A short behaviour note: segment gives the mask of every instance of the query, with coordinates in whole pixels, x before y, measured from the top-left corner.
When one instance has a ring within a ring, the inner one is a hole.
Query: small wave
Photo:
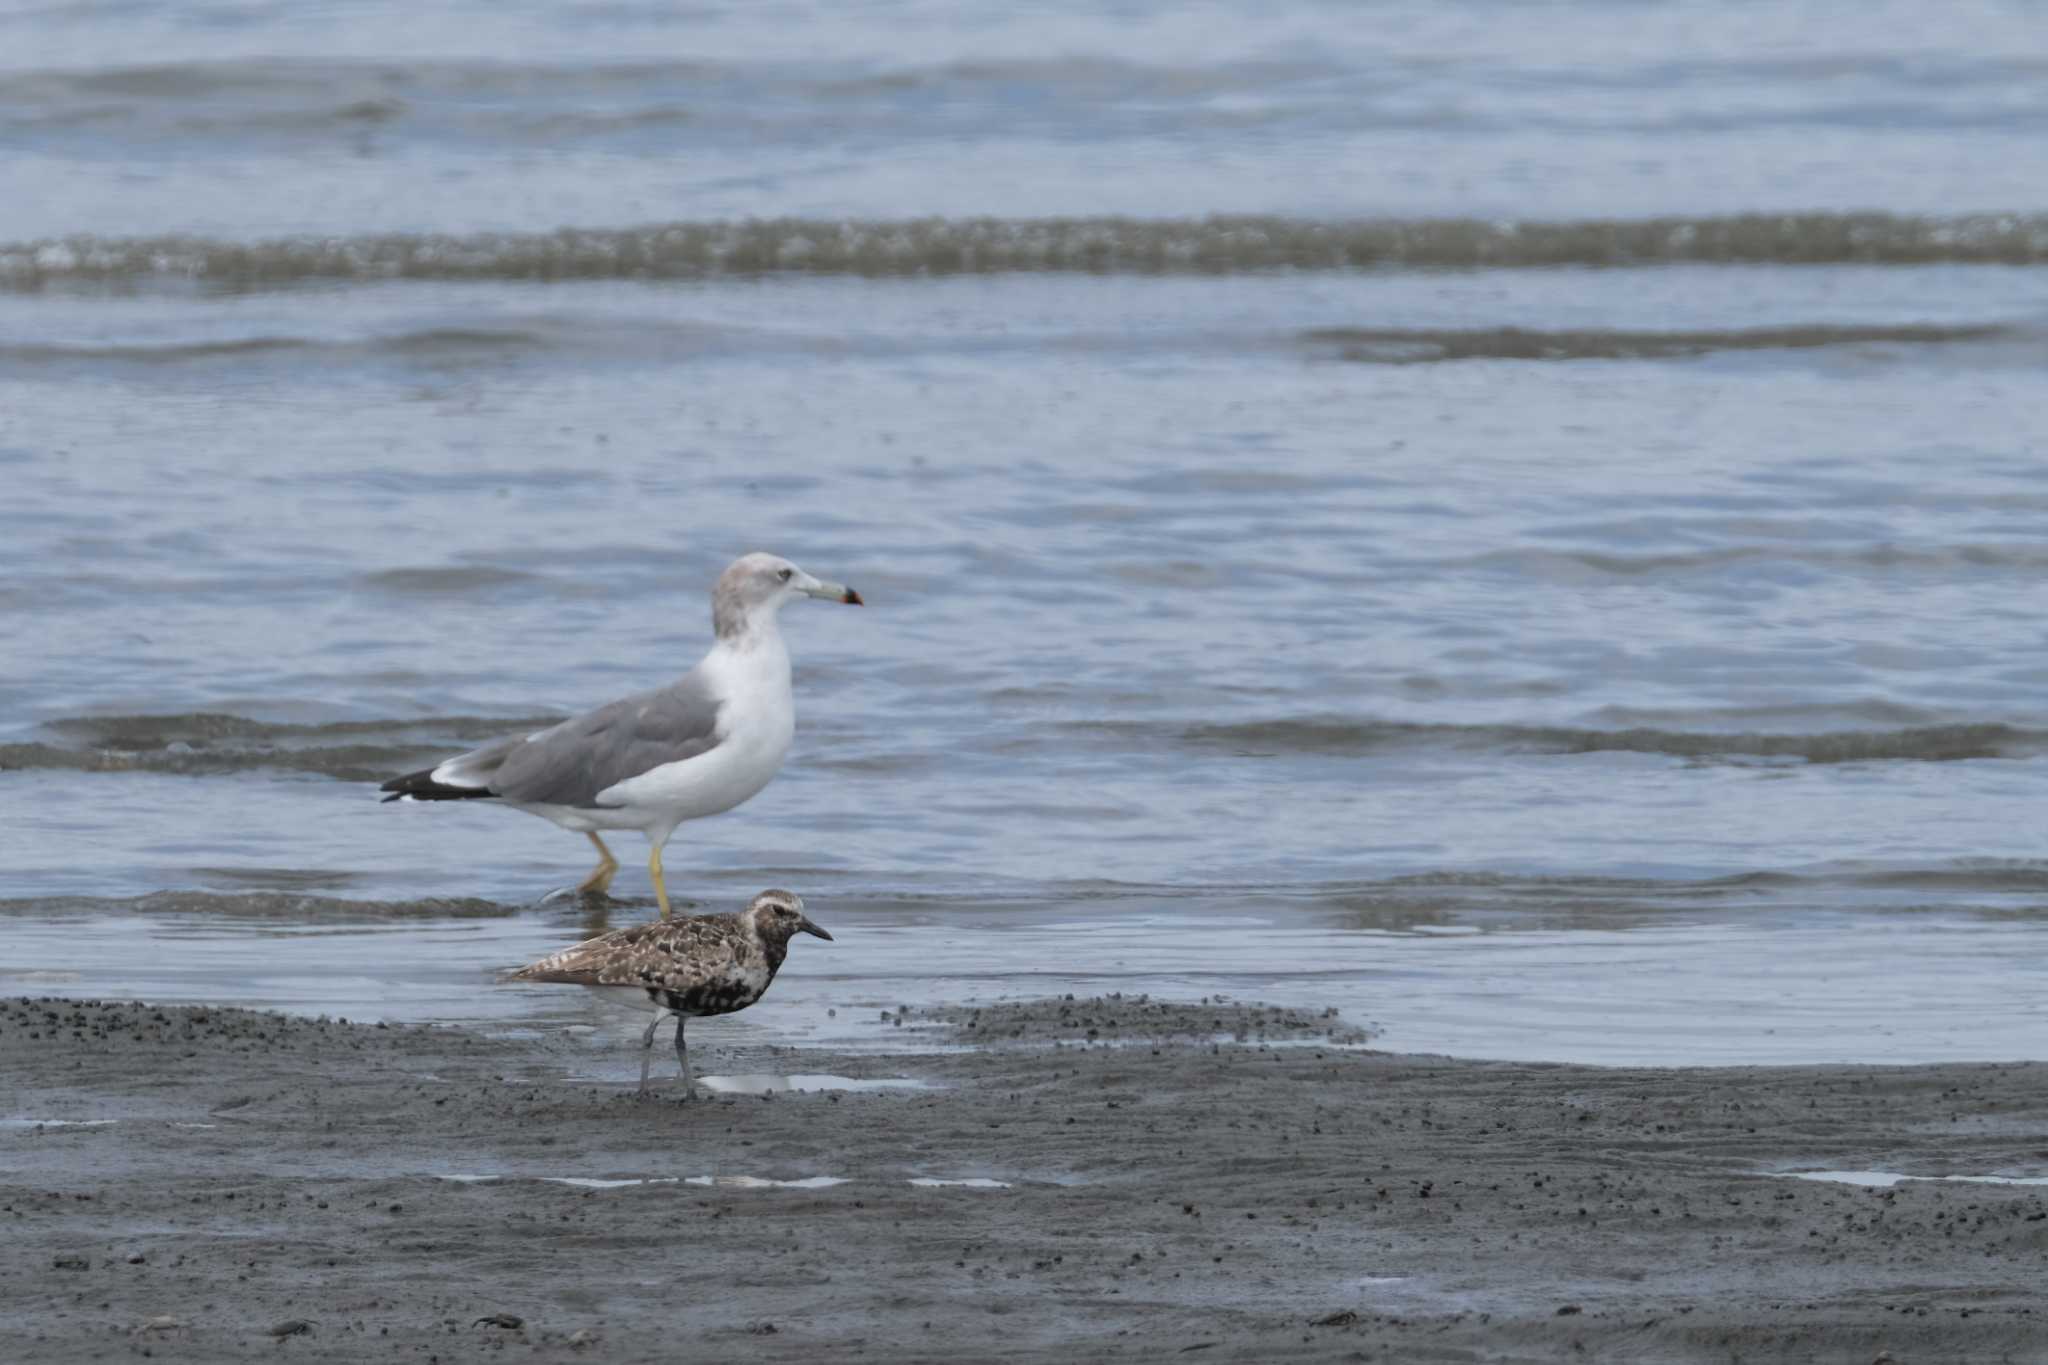
[[[1353,914],[1397,908],[1414,923],[1414,912],[1435,907],[1469,910],[1488,906],[1520,912],[1561,907],[1574,913],[1736,903],[1761,907],[1802,902],[1813,888],[1850,887],[1880,891],[1925,892],[1945,895],[1976,893],[2034,896],[2048,890],[2048,861],[2028,859],[1963,858],[1931,864],[1824,863],[1784,869],[1771,869],[1694,879],[1562,873],[1553,874],[1444,869],[1305,888],[1300,895],[1307,904]],[[1891,899],[1892,909],[1919,908],[1915,902]]]
[[[210,883],[225,883],[257,890],[300,893],[344,887],[363,880],[365,873],[346,869],[246,867],[192,867],[191,874]]]
[[[1849,730],[1814,733],[1708,733],[1646,728],[1610,730],[1577,727],[1496,725],[1459,726],[1309,718],[1292,718],[1233,724],[1192,726],[1179,731],[1178,739],[1194,747],[1226,750],[1237,755],[1316,754],[1355,756],[1400,749],[1442,748],[1529,754],[1580,755],[1602,753],[1643,753],[1691,759],[1760,759],[1825,764],[1891,761],[1949,761],[2027,756],[2048,750],[2048,731],[1997,723],[1934,725],[1885,730]]]
[[[46,343],[0,344],[0,364],[32,365],[89,362],[140,365],[172,365],[219,360],[238,360],[316,350],[368,356],[383,354],[416,359],[542,349],[555,345],[589,345],[603,338],[566,321],[550,333],[545,329],[428,327],[353,340],[331,340],[273,335],[213,340],[109,345]]]
[[[416,721],[379,720],[305,724],[268,723],[214,712],[156,716],[96,716],[56,720],[42,727],[55,738],[0,744],[0,770],[47,770],[95,772],[137,772],[207,776],[266,769],[313,773],[348,781],[375,781],[429,758],[507,735],[546,727],[561,717],[447,717]]]
[[[1628,554],[1607,551],[1516,548],[1487,552],[1458,562],[1475,568],[1509,572],[1521,578],[1570,582],[1606,578],[1626,579],[1707,574],[1747,564],[1799,565],[1833,570],[1947,574],[1960,570],[1994,570],[2036,574],[2048,568],[2048,549],[2025,543],[1942,546],[1902,546],[1890,544],[1832,547],[1769,545],[1734,545],[1702,550]]]
[[[257,742],[376,735],[401,735],[461,740],[484,739],[556,723],[561,717],[510,717],[456,716],[425,719],[376,719],[312,723],[268,722],[214,711],[170,714],[93,715],[58,719],[47,723],[47,730],[89,742],[136,748],[156,747],[177,742]]]
[[[155,120],[160,126],[185,110],[203,110],[212,126],[266,130],[291,115],[390,118],[415,109],[447,117],[458,113],[465,127],[533,126],[531,110],[561,111],[568,127],[685,115],[691,103],[715,109],[743,90],[758,104],[775,99],[831,112],[850,103],[874,107],[934,93],[968,101],[1026,89],[1071,105],[1137,101],[1184,104],[1197,115],[1204,101],[1231,94],[1264,94],[1290,85],[1342,78],[1342,68],[1325,62],[1258,59],[1214,65],[1153,64],[1070,54],[1056,58],[984,57],[873,69],[864,64],[679,60],[556,63],[438,60],[227,59],[123,66],[26,69],[0,73],[0,110],[20,124],[57,123],[108,110]]]
[[[2037,894],[2048,891],[2048,864],[2035,861],[1984,859],[1970,859],[1939,867],[1874,868],[1868,869],[1847,868],[1836,874],[1838,879],[1873,888],[1937,892],[1976,891],[1998,891]]]
[[[297,359],[316,351],[321,363],[378,362],[495,364],[553,353],[665,363],[753,348],[839,356],[848,344],[844,334],[667,321],[623,320],[563,313],[525,316],[518,324],[489,327],[432,324],[352,336],[262,336],[130,343],[0,343],[0,366],[104,364],[166,367],[220,362],[240,366],[275,356]],[[1347,362],[1396,365],[1483,359],[1522,361],[1685,358],[1715,352],[1887,345],[1912,346],[2039,339],[2039,334],[2015,326],[1839,326],[1811,325],[1743,331],[1640,332],[1503,329],[1316,329],[1293,337],[1313,354]],[[1268,354],[1276,344],[1271,332],[1249,331],[1234,336],[1216,332],[1111,336],[1085,331],[1061,336],[1039,334],[978,344],[1101,353],[1190,346]],[[1238,470],[1195,475],[1223,491],[1273,488],[1288,476]],[[861,343],[871,354],[890,346],[917,347],[919,341],[867,337]],[[1771,551],[1739,548],[1713,553],[1727,560]],[[1096,509],[1098,515],[1131,516],[1129,508]]]
[[[60,897],[0,899],[0,915],[15,913],[41,916],[69,913],[99,914],[124,913],[215,916],[238,919],[341,920],[355,921],[424,918],[498,918],[520,913],[524,907],[500,904],[476,898],[427,898],[403,901],[372,901],[278,891],[216,892],[189,890],[165,890],[130,898]]]
[[[381,340],[379,344],[385,349],[402,354],[431,354],[446,351],[462,351],[480,349],[518,349],[541,348],[550,344],[550,339],[537,331],[509,328],[435,327],[401,333]]]
[[[361,580],[364,584],[379,591],[405,595],[464,595],[483,590],[492,590],[531,582],[537,576],[528,572],[492,566],[426,566],[389,569],[368,574]]]
[[[1540,360],[1655,359],[1700,355],[1720,351],[1754,351],[1885,344],[1924,345],[1999,339],[2013,335],[2012,329],[1995,326],[1843,326],[1813,324],[1752,329],[1683,331],[1535,330],[1510,327],[1462,330],[1341,328],[1312,330],[1301,335],[1304,342],[1333,350],[1338,359],[1363,363],[1404,364],[1476,359]]]
[[[1093,736],[1114,735],[1138,746],[1179,745],[1249,758],[1289,755],[1361,756],[1419,750],[1561,756],[1637,752],[1693,760],[1796,762],[1819,764],[2024,758],[2048,752],[2048,730],[1995,722],[1814,729],[1777,733],[1738,728],[1740,717],[1730,716],[1719,729],[1640,725],[1624,727],[1430,724],[1336,717],[1286,717],[1230,724],[1164,726],[1120,722],[1080,724],[1069,728]],[[0,771],[137,772],[204,776],[263,770],[315,773],[347,781],[380,781],[396,770],[507,735],[544,728],[561,717],[466,717],[279,725],[213,712],[182,715],[87,717],[50,722],[42,728],[52,737],[0,744]],[[1815,717],[1818,722],[1855,720],[1853,715]]]
[[[173,364],[183,362],[246,357],[305,349],[314,344],[302,338],[279,336],[263,336],[212,341],[158,344],[73,345],[61,344],[0,344],[0,363],[31,364],[69,364],[81,361],[103,361],[138,364]]]
[[[1942,712],[1881,698],[1868,698],[1822,702],[1792,702],[1729,706],[1659,708],[1607,705],[1588,713],[1602,728],[1625,729],[1693,730],[1716,732],[1824,732],[1928,729],[1953,722]]]
[[[311,773],[357,782],[375,782],[433,756],[426,745],[337,744],[316,746],[206,747],[178,744],[155,750],[101,749],[85,750],[32,742],[0,744],[0,771],[140,772],[194,776],[210,776],[266,769]],[[462,746],[439,746],[444,751]]]
[[[692,222],[524,233],[362,235],[241,242],[194,236],[64,238],[0,244],[0,288],[31,290],[55,286],[201,283],[235,290],[277,287],[312,281],[679,279],[762,275],[941,276],[1013,272],[1224,275],[1278,271],[1638,266],[1679,263],[1888,264],[2048,262],[2048,214],[1987,214],[1953,217],[1814,213],[1703,218],[1522,222],[1469,219],[1337,221],[1280,217],[1222,216],[1193,219],[1069,218],[784,219]]]

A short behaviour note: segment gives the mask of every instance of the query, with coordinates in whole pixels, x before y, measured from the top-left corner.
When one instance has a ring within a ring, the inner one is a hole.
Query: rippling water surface
[[[1387,1047],[1615,1061],[2043,1056],[2047,868],[2034,811],[2048,745],[2043,361],[2048,361],[2048,33],[2026,7],[1472,5],[996,9],[927,6],[571,7],[0,7],[0,128],[14,185],[0,219],[0,986],[519,1024],[588,1012],[580,999],[492,986],[492,973],[579,932],[639,917],[543,899],[584,872],[581,840],[501,809],[379,806],[382,776],[681,672],[707,643],[706,584],[734,553],[770,547],[862,590],[868,610],[792,609],[801,731],[787,770],[741,812],[683,828],[668,860],[677,893],[721,909],[773,882],[797,887],[841,940],[798,954],[767,1008],[719,1027],[887,1045],[878,1007],[965,996],[1118,989],[1336,1003]],[[646,896],[629,837],[621,893]]]

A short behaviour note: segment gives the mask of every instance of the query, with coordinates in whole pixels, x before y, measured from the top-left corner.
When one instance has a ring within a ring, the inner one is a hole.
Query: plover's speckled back
[[[807,918],[802,898],[789,891],[770,889],[755,896],[743,912],[657,921],[615,931],[580,943],[524,967],[507,978],[512,981],[573,984],[620,994],[657,1013],[644,1032],[640,1092],[646,1091],[653,1036],[663,1016],[676,1017],[676,1045],[686,1100],[693,1094],[693,1080],[684,1037],[684,1018],[732,1013],[759,1001],[786,957],[789,939],[801,931],[830,941],[833,936]]]

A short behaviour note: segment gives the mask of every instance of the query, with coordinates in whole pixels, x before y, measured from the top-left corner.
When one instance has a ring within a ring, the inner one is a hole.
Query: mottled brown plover
[[[608,933],[555,953],[511,974],[510,981],[574,984],[619,995],[657,1013],[643,1035],[639,1092],[646,1093],[653,1035],[665,1015],[674,1015],[684,1098],[693,1096],[693,1078],[684,1040],[685,1017],[726,1014],[746,1008],[761,998],[784,961],[790,937],[801,931],[830,941],[833,936],[807,918],[801,897],[786,890],[767,890],[754,897],[743,912],[657,921]]]

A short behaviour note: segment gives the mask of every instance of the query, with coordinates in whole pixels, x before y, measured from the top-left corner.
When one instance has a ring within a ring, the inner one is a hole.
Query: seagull
[[[657,1027],[667,1014],[676,1017],[675,1047],[681,1067],[684,1099],[693,1097],[693,1078],[684,1039],[685,1018],[733,1013],[760,1000],[784,961],[791,938],[801,931],[831,941],[833,936],[806,917],[803,899],[789,890],[768,890],[756,895],[742,913],[695,916],[625,928],[579,943],[513,972],[508,981],[573,984],[630,998],[634,1004],[657,1011],[643,1034],[639,1093],[646,1093],[652,1043]]]
[[[841,584],[822,581],[779,556],[756,552],[740,557],[723,572],[712,591],[714,644],[697,666],[667,687],[629,696],[532,734],[508,738],[381,784],[388,801],[495,800],[586,835],[599,853],[600,863],[577,888],[580,893],[606,893],[619,866],[599,831],[640,829],[650,841],[649,869],[662,920],[671,917],[661,850],[679,823],[731,810],[761,791],[781,766],[795,734],[790,659],[777,622],[782,606],[800,596],[862,606],[860,594]]]

